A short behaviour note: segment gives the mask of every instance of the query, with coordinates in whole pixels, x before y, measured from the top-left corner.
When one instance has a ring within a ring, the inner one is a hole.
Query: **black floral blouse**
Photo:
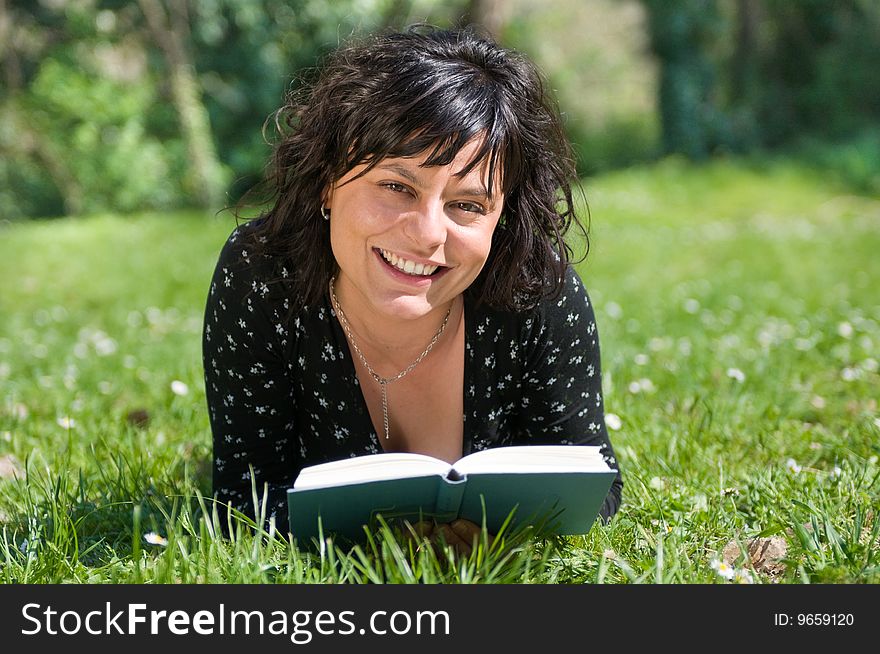
[[[234,229],[220,254],[208,295],[203,334],[203,360],[210,422],[213,434],[213,491],[219,501],[254,516],[254,481],[259,502],[263,501],[264,485],[268,487],[267,517],[274,514],[279,528],[287,528],[286,492],[303,467],[338,459],[383,452],[360,389],[348,343],[327,296],[319,305],[295,308],[286,283],[294,272],[290,264],[248,251],[254,221]],[[463,454],[504,445],[551,444],[598,445],[610,466],[618,468],[604,422],[599,343],[593,311],[584,286],[573,269],[569,269],[561,295],[524,313],[493,310],[465,295],[465,341]],[[599,513],[604,519],[614,515],[620,503],[622,482],[619,472]]]

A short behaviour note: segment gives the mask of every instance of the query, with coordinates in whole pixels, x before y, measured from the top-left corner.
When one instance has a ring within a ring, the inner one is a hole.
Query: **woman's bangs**
[[[424,166],[444,166],[453,162],[463,148],[477,138],[479,145],[474,155],[456,175],[465,176],[478,167],[487,165],[489,175],[487,189],[491,197],[496,182],[500,179],[502,191],[516,181],[508,178],[508,169],[517,155],[512,151],[513,131],[509,114],[490,85],[482,83],[473,76],[456,71],[455,76],[429,79],[423,84],[392,85],[386,92],[390,101],[373,108],[371,118],[357,130],[357,141],[349,151],[349,169],[359,164],[367,164],[367,171],[386,158],[411,158],[426,155]]]
[[[492,196],[499,163],[507,158],[505,154],[507,147],[506,129],[488,119],[476,120],[471,115],[463,126],[461,121],[448,120],[453,117],[447,112],[438,111],[438,115],[434,121],[415,128],[408,138],[388,150],[385,156],[406,158],[419,156],[428,153],[424,166],[443,166],[451,164],[465,146],[477,139],[480,144],[476,151],[462,169],[453,173],[460,177],[467,175],[475,168],[488,165],[488,181],[487,192]],[[500,174],[502,185],[504,189],[504,175]]]

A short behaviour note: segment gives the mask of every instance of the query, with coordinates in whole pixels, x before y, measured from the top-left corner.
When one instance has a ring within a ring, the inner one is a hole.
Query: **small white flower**
[[[652,381],[646,377],[632,381],[628,386],[629,392],[635,394],[643,392],[650,393],[655,392],[655,387]]]
[[[744,382],[746,376],[743,371],[737,368],[728,368],[726,372],[727,376],[735,380],[740,383]]]
[[[189,387],[183,382],[179,380],[175,380],[171,382],[171,389],[173,393],[179,396],[186,396],[189,392]]]
[[[789,458],[786,462],[786,468],[791,472],[795,474],[799,473],[801,471],[801,467],[794,458]]]
[[[64,416],[58,418],[56,422],[61,427],[65,429],[70,429],[75,427],[75,420],[68,416]]]
[[[868,372],[877,372],[880,368],[880,364],[876,359],[872,358],[868,358],[863,361],[861,365],[862,369]]]
[[[688,298],[684,303],[684,309],[687,313],[691,314],[695,314],[699,311],[700,307],[699,301],[693,298]]]
[[[838,466],[834,466],[833,471],[832,469],[831,475],[836,478],[840,477],[842,473],[842,469]]]
[[[667,349],[671,347],[672,343],[671,339],[668,337],[652,337],[649,342],[649,349],[654,352],[656,352]]]
[[[745,584],[753,584],[753,579],[751,573],[745,569],[739,569],[734,572],[733,579],[734,583]]]
[[[108,336],[102,336],[94,341],[94,345],[96,352],[99,356],[108,356],[114,354],[118,348],[116,341]]]
[[[880,428],[880,417],[874,419],[874,424],[879,430]]]
[[[851,367],[845,367],[841,372],[841,378],[845,381],[849,382],[857,379],[859,375],[857,370]]]
[[[608,429],[615,431],[619,430],[622,426],[622,422],[621,418],[617,415],[613,413],[605,413],[605,423]]]
[[[822,409],[826,407],[826,402],[824,398],[820,396],[816,395],[811,398],[810,403],[814,408],[818,409]]]
[[[611,301],[605,304],[605,311],[609,317],[615,319],[619,319],[623,315],[623,311],[620,305],[615,302]]]
[[[840,336],[847,339],[851,338],[854,332],[853,327],[850,323],[845,321],[838,324],[837,332]]]
[[[725,579],[729,580],[733,578],[735,574],[735,570],[727,563],[718,559],[711,560],[710,566],[717,574]]]
[[[144,534],[144,540],[148,543],[154,545],[163,546],[167,546],[168,542],[166,538],[154,532],[151,532]]]
[[[646,365],[649,361],[649,357],[643,353],[638,353],[634,358],[634,362],[638,365]]]

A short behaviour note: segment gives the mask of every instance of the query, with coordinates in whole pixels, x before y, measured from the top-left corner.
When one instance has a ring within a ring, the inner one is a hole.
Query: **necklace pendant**
[[[452,309],[452,302],[447,310],[439,328],[425,349],[412,363],[394,377],[384,378],[377,374],[367,361],[357,343],[347,319],[335,295],[335,276],[330,279],[329,288],[332,305],[338,319],[350,343],[369,374],[376,382],[380,384],[382,400],[383,422],[385,439],[390,441],[390,434],[388,413],[387,384],[402,378],[414,369],[430,352],[439,339],[445,329],[450,317]]]
[[[387,381],[383,381],[380,382],[382,398],[383,420],[385,439],[390,440],[387,394]]]

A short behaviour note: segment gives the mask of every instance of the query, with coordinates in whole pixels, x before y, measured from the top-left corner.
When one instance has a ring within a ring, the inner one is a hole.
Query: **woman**
[[[268,181],[272,206],[265,215],[234,230],[220,255],[207,301],[203,345],[207,397],[214,440],[214,491],[219,501],[254,515],[253,482],[260,497],[267,485],[269,510],[279,526],[287,523],[286,492],[303,466],[382,451],[419,451],[451,462],[475,450],[514,444],[595,444],[616,468],[604,423],[598,337],[587,293],[570,263],[563,235],[576,219],[570,186],[576,181],[570,147],[536,69],[524,58],[468,31],[444,31],[422,27],[345,46],[329,57],[315,82],[290,97],[279,112],[281,136],[273,154]],[[599,515],[609,518],[619,507],[622,484],[619,474]],[[474,526],[455,524],[466,540]]]

